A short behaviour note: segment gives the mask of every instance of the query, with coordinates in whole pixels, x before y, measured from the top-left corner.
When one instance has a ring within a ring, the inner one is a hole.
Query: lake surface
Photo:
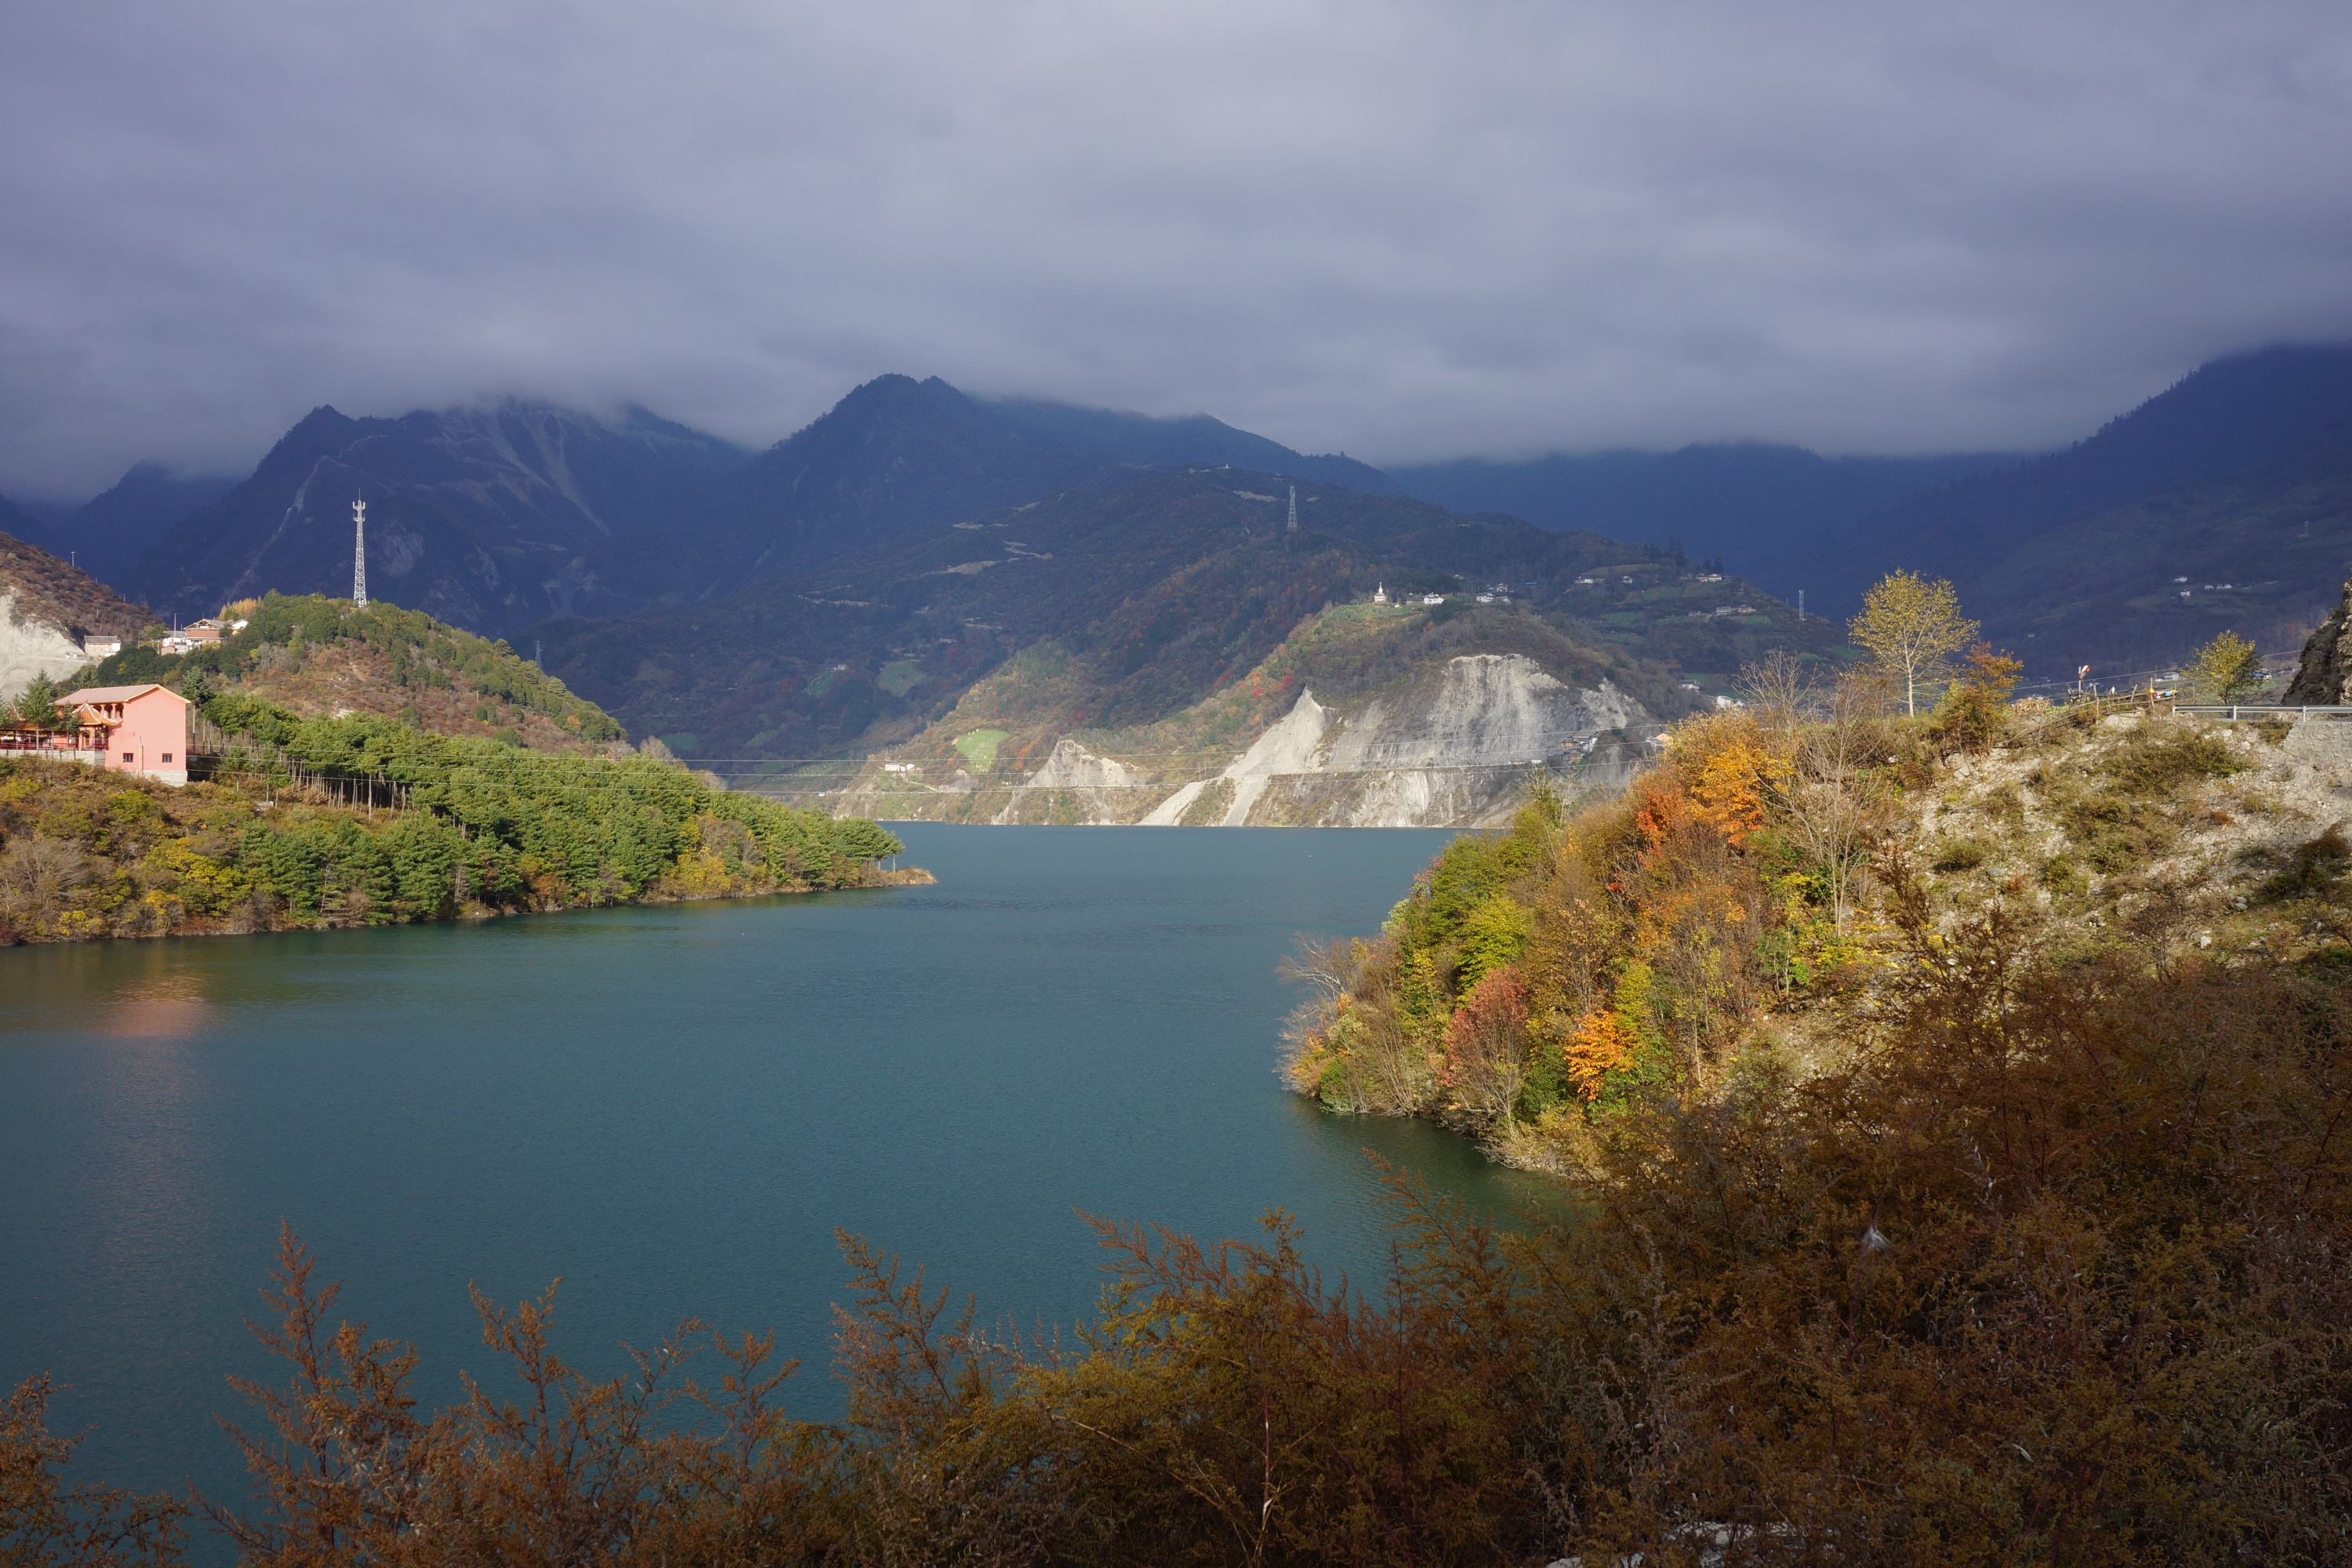
[[[400,929],[0,950],[0,1380],[47,1369],[76,1388],[52,1409],[53,1430],[97,1427],[75,1470],[128,1484],[241,1491],[240,1470],[212,1417],[242,1414],[224,1374],[279,1375],[246,1337],[282,1216],[346,1287],[339,1311],[419,1346],[426,1402],[456,1398],[457,1368],[505,1376],[479,1345],[467,1282],[509,1303],[561,1277],[558,1349],[592,1372],[618,1370],[617,1342],[650,1343],[682,1318],[766,1330],[805,1367],[787,1390],[799,1414],[838,1413],[829,1366],[830,1302],[847,1298],[833,1227],[854,1230],[1019,1322],[1069,1322],[1095,1300],[1101,1255],[1073,1209],[1222,1237],[1252,1236],[1268,1206],[1299,1214],[1317,1261],[1374,1283],[1386,1252],[1370,1146],[1490,1211],[1540,1200],[1541,1189],[1429,1126],[1324,1116],[1274,1078],[1279,1022],[1297,998],[1273,973],[1297,931],[1370,932],[1449,835],[1417,831],[962,827],[909,823],[898,829],[940,886]]]

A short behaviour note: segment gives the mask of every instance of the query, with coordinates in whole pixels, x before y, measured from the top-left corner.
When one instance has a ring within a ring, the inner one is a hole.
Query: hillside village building
[[[160,684],[148,683],[135,686],[82,689],[58,700],[59,713],[75,721],[72,729],[43,730],[19,724],[0,729],[0,751],[33,752],[183,786],[188,780],[188,701]]]

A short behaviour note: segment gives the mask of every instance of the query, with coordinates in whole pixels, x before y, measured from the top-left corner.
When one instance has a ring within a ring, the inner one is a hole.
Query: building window
[[[173,753],[161,753],[161,762],[164,764],[169,765],[173,761]]]
[[[126,752],[121,754],[121,761],[125,763],[131,763],[135,762],[135,752]]]

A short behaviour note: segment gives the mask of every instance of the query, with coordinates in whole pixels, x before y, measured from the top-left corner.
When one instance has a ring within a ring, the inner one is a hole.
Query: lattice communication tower
[[[366,580],[364,542],[364,516],[366,505],[363,500],[355,500],[352,503],[355,534],[352,599],[356,609],[364,610],[368,605]]]

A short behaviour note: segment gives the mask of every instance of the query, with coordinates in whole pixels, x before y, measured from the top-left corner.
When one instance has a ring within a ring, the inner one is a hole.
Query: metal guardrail
[[[2186,704],[2175,703],[2172,710],[2175,714],[2220,719],[2225,721],[2255,721],[2278,718],[2352,720],[2352,706],[2307,705],[2294,706],[2251,704]]]

